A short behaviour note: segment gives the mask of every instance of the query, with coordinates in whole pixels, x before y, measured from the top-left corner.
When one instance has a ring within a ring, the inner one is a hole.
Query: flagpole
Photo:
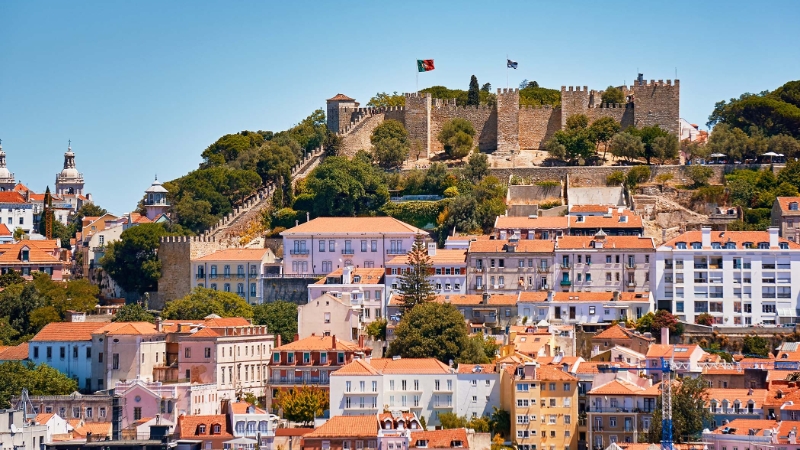
[[[507,55],[507,90],[509,87],[509,78],[508,57],[508,53]]]

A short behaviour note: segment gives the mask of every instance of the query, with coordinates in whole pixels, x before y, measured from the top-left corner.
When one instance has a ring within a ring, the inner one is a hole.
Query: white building
[[[433,271],[429,280],[435,292],[442,295],[456,294],[465,294],[467,290],[467,264],[466,259],[467,251],[462,249],[451,250],[445,249],[437,249],[435,242],[428,242],[427,247],[427,252]],[[407,255],[399,255],[386,262],[386,285],[391,289],[390,293],[399,293],[402,273],[410,268]]]
[[[276,263],[277,259],[271,249],[263,248],[231,248],[217,251],[208,255],[192,260],[192,286],[201,287],[235,293],[253,305],[262,303],[263,295],[263,285],[260,281],[265,273],[265,268]]]
[[[334,271],[315,283],[308,285],[308,295],[309,303],[327,293],[340,299],[340,303],[345,303],[355,310],[356,316],[360,316],[359,320],[365,324],[381,318],[385,315],[383,298],[385,293],[384,276],[384,270],[379,268],[375,269],[357,268],[347,266]],[[309,336],[313,332],[319,333],[320,328],[315,329],[307,329],[307,333],[300,331],[301,338]],[[340,335],[346,337],[349,333]],[[346,301],[344,295],[348,293]],[[311,319],[307,315],[304,319]]]
[[[330,381],[330,416],[350,415],[374,415],[379,412],[386,411],[394,412],[409,411],[420,417],[425,417],[428,426],[439,425],[439,413],[452,412],[464,415],[458,408],[456,398],[458,381],[456,371],[436,359],[431,358],[417,359],[389,359],[367,358],[354,361],[331,374]]]
[[[357,268],[384,268],[387,261],[398,255],[406,255],[411,248],[417,235],[426,233],[422,230],[390,217],[320,217],[291,228],[282,232],[284,253],[283,273],[288,274],[311,274],[326,275],[343,266],[353,266]]]
[[[0,194],[0,222],[8,227],[12,233],[19,227],[27,234],[34,232],[34,212],[33,205],[27,201],[20,193],[13,191],[2,191]]]
[[[518,301],[518,313],[521,319],[527,318],[527,323],[536,324],[543,320],[551,324],[609,324],[614,321],[635,320],[653,310],[653,301],[650,293],[626,292],[550,292],[538,291],[534,292],[521,292]]]
[[[92,366],[94,382],[91,387],[97,390],[113,388],[119,381],[130,380],[140,378],[151,379],[153,372],[153,368],[163,364],[166,357],[166,349],[165,334],[157,329],[155,325],[148,322],[114,322],[102,323],[101,327],[91,332],[92,350],[95,362]]]
[[[459,364],[457,371],[457,380],[456,401],[458,414],[468,419],[492,415],[494,406],[500,408],[500,376],[494,364]]]
[[[779,237],[777,228],[771,228],[767,231],[711,231],[708,227],[698,231],[687,232],[665,243],[656,250],[654,294],[659,308],[669,310],[682,320],[693,324],[698,314],[707,313],[711,315],[715,323],[728,326],[765,324],[794,323],[798,321],[797,309],[800,298],[800,283],[792,283],[792,274],[800,273],[800,245]]]
[[[65,419],[54,413],[38,413],[34,421],[37,425],[45,425],[47,430],[46,433],[45,442],[50,443],[54,442],[54,437],[58,437],[62,439],[69,436],[70,431],[74,429]]]
[[[278,423],[278,417],[252,405],[242,401],[237,402],[233,402],[229,405],[228,412],[234,438],[244,438],[256,440],[258,448],[265,449],[272,449],[274,441],[275,433]]]
[[[29,359],[35,364],[46,364],[63,373],[69,377],[77,380],[79,388],[86,392],[90,392],[94,389],[103,389],[92,382],[92,362],[94,357],[92,346],[92,333],[108,324],[100,322],[56,322],[45,325],[31,340],[29,344]]]
[[[43,424],[32,423],[26,418],[24,410],[15,410],[7,409],[5,410],[0,410],[0,448],[5,449],[12,449],[33,450],[43,448],[46,441],[47,431],[47,426]]]

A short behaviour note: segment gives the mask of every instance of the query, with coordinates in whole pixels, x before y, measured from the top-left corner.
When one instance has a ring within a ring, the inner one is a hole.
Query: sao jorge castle
[[[680,88],[679,80],[645,80],[640,77],[632,86],[619,86],[628,102],[621,104],[601,104],[602,91],[590,90],[586,87],[561,86],[561,106],[521,106],[519,89],[497,89],[497,106],[457,106],[454,99],[445,100],[432,98],[430,93],[406,93],[404,107],[372,108],[360,108],[355,99],[339,94],[327,101],[327,125],[333,131],[343,135],[345,153],[351,154],[360,149],[370,149],[369,139],[373,129],[384,120],[394,119],[404,123],[412,143],[412,157],[415,151],[423,158],[443,150],[436,137],[443,124],[454,118],[464,118],[474,126],[480,150],[502,153],[541,149],[553,133],[565,127],[567,118],[576,114],[585,114],[591,121],[608,116],[620,122],[623,128],[630,126],[642,127],[656,125],[675,134],[679,134],[679,110]]]

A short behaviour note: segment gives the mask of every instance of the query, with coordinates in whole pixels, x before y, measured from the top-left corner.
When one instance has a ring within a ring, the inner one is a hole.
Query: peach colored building
[[[283,274],[311,274],[326,275],[337,269],[347,266],[358,268],[384,268],[387,262],[395,256],[404,255],[411,249],[416,235],[428,235],[425,231],[390,217],[320,217],[294,227],[282,232],[284,253]]]
[[[361,325],[367,324],[384,316],[383,303],[385,290],[383,269],[377,268],[371,269],[348,267],[337,269],[322,279],[308,286],[309,306],[315,300],[327,293],[340,299],[340,303],[347,303],[355,320],[351,320],[353,328],[361,329]],[[312,332],[323,333],[327,330],[334,334],[342,336],[350,336],[347,333],[343,334],[332,329],[330,325],[320,328],[309,327],[304,325],[316,326],[316,324],[304,323],[315,319],[322,320],[322,311],[312,312],[310,316],[302,311],[306,309],[303,304],[299,309],[300,325],[299,329],[301,337],[307,337]],[[353,334],[352,339],[357,339],[357,334]],[[350,300],[345,300],[346,296]],[[318,313],[319,318],[315,318]]]
[[[113,388],[117,382],[132,380],[139,378],[149,380],[153,378],[153,369],[163,362],[166,350],[165,333],[149,322],[113,322],[93,331],[91,339],[92,349],[92,377],[95,388],[99,390]]]
[[[64,279],[64,263],[61,259],[60,240],[24,240],[19,242],[0,245],[0,272],[5,273],[12,270],[20,274],[27,280],[32,280],[32,274],[36,272],[47,273],[54,281],[60,281]]]
[[[335,416],[322,425],[303,437],[303,450],[351,450],[355,449],[368,450],[377,450],[378,422],[375,415],[367,416]]]

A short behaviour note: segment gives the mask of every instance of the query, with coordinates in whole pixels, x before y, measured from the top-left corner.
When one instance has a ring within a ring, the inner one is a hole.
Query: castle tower
[[[565,130],[567,119],[571,116],[580,114],[583,115],[588,115],[588,111],[590,100],[590,93],[587,86],[579,87],[581,86],[561,86],[561,105],[562,111],[561,124],[561,128]]]
[[[334,133],[338,133],[343,130],[346,126],[350,124],[350,115],[345,113],[340,114],[340,109],[345,108],[357,108],[360,104],[350,97],[340,93],[326,101],[327,105],[327,125],[330,131]]]
[[[12,191],[16,183],[15,182],[14,174],[9,171],[6,166],[6,154],[2,148],[2,144],[0,141],[0,191]]]
[[[412,152],[415,150],[419,151],[420,155],[427,158],[432,154],[431,147],[431,119],[432,97],[430,93],[405,93],[405,113],[404,126],[408,132],[409,140],[411,144]]]
[[[636,80],[632,87],[634,108],[634,125],[638,128],[655,125],[674,134],[679,135],[679,116],[680,84],[679,80],[653,80],[647,81],[640,75],[640,79]]]
[[[497,153],[512,153],[520,151],[519,138],[519,99],[520,101],[519,89],[497,89]]]
[[[77,171],[75,163],[75,154],[73,153],[70,145],[64,155],[64,166],[62,171],[56,175],[55,190],[57,195],[61,196],[68,195],[83,195],[84,183],[83,175]]]
[[[155,180],[145,192],[146,196],[144,205],[146,209],[146,215],[149,220],[154,221],[163,214],[165,214],[169,208],[167,197],[168,192],[158,180],[156,175]]]

